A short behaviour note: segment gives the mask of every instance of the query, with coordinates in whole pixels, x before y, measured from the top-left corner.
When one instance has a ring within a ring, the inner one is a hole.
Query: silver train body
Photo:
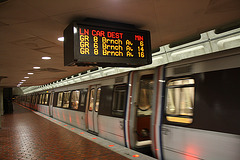
[[[28,107],[87,131],[114,142],[135,150],[142,150],[151,149],[153,156],[159,159],[181,160],[184,159],[191,160],[196,159],[227,160],[236,160],[240,159],[240,86],[240,48],[237,48],[229,50],[196,57],[145,70],[136,70],[112,76],[95,79],[71,85],[56,88],[43,92],[34,93],[26,96],[19,97],[17,100]]]

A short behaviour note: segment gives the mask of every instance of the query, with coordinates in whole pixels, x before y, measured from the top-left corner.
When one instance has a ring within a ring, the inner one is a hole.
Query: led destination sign
[[[65,65],[87,65],[110,66],[138,66],[150,64],[152,62],[151,51],[150,38],[150,34],[148,31],[138,30],[131,30],[101,27],[91,26],[78,24],[74,24],[67,27],[64,32],[64,38],[65,36],[64,45],[64,51]]]

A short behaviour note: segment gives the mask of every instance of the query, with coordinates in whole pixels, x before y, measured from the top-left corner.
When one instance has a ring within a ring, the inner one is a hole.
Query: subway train
[[[54,118],[124,146],[147,154],[151,154],[158,159],[183,160],[208,159],[213,160],[236,160],[240,159],[240,84],[240,46],[230,49],[202,55],[177,61],[145,68],[138,68],[109,76],[93,77],[84,81],[66,85],[53,87],[45,90],[33,92],[29,94],[16,97],[16,102]],[[239,45],[239,35],[234,41]],[[223,46],[222,41],[219,45]],[[224,40],[224,43],[229,41]]]

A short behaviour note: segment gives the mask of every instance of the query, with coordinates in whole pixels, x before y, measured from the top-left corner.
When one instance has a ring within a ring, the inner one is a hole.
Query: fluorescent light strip
[[[64,37],[59,37],[58,40],[59,41],[63,42],[64,41]]]
[[[50,60],[52,58],[50,57],[42,57],[42,59],[46,60]]]

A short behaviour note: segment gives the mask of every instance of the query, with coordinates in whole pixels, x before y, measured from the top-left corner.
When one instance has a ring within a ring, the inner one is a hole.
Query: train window
[[[58,98],[58,92],[55,92],[53,98],[53,106],[56,107],[57,106]]]
[[[90,98],[89,107],[89,111],[92,111],[94,106],[94,100],[95,94],[95,90],[93,87],[90,91]]]
[[[72,91],[71,98],[71,109],[73,109],[77,110],[79,105],[79,99],[80,91]]]
[[[122,117],[124,116],[124,111],[126,103],[127,87],[127,85],[119,85],[114,87],[113,95],[113,99],[112,114],[113,116]]]
[[[179,79],[177,80],[170,80],[167,84],[167,100],[166,111],[167,117],[166,117],[168,121],[182,123],[192,123],[193,110],[194,104],[194,86],[195,82],[194,79]]]
[[[70,95],[70,91],[66,92],[64,92],[63,97],[63,108],[69,108],[69,101]]]
[[[59,92],[61,93],[58,93],[57,103],[57,107],[62,107],[62,104],[63,92]]]
[[[41,104],[42,98],[42,94],[40,94],[39,100],[39,104]]]
[[[45,93],[44,95],[43,93],[42,98],[41,104],[44,104],[45,98]]]
[[[40,103],[38,102],[39,98],[39,94],[38,96],[37,94],[35,104],[36,104]]]
[[[98,88],[97,90],[97,94],[95,107],[95,111],[98,112],[100,99],[101,88]]]
[[[151,74],[149,75],[143,75],[140,80],[140,87],[138,99],[138,115],[151,115],[152,111],[151,108],[152,104],[153,88],[153,75]]]
[[[48,102],[49,94],[46,94],[45,97],[44,104],[47,105],[48,105]]]
[[[35,95],[33,95],[32,98],[32,102],[30,103],[34,104],[35,102]]]
[[[79,109],[81,111],[85,111],[85,107],[87,95],[87,89],[83,89],[85,90],[81,90],[80,100],[80,104]]]

